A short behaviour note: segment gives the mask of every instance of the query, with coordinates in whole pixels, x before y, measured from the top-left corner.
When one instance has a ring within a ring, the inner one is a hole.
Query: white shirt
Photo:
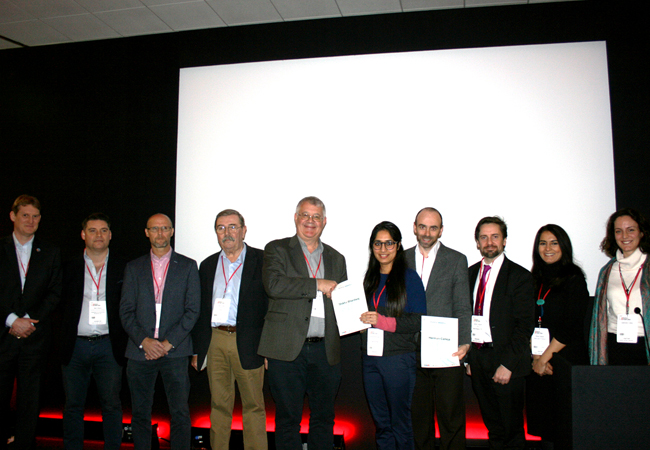
[[[77,336],[84,336],[104,335],[109,334],[109,326],[107,320],[105,324],[99,325],[90,324],[90,302],[102,302],[103,304],[105,317],[107,317],[106,300],[106,283],[108,259],[108,253],[104,264],[103,269],[97,270],[93,262],[84,250],[84,261],[85,265],[84,272],[84,286],[82,308],[78,325]],[[94,283],[99,283],[99,290]]]
[[[504,260],[504,254],[502,253],[490,264],[485,264],[491,267],[486,284],[485,291],[483,309],[483,315],[489,323],[490,315],[491,299],[494,288],[499,272]],[[479,270],[474,288],[473,297],[473,311],[474,311],[478,289],[483,271]]]
[[[18,266],[21,282],[21,290],[24,289],[25,281],[29,266],[33,244],[34,236],[26,243],[24,245],[19,242],[14,233],[12,235],[14,241],[18,262]],[[13,323],[18,317],[15,313],[11,312],[6,318],[5,323],[7,327],[11,327]],[[23,317],[29,318],[28,313]]]
[[[424,256],[421,249],[419,244],[417,245],[415,253],[415,264],[416,270],[422,281],[423,285],[426,290],[431,272],[436,259],[437,253],[440,247],[440,241],[437,241],[432,248],[431,248],[427,257]]]

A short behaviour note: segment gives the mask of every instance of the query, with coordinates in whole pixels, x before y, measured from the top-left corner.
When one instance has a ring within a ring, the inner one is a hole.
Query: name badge
[[[619,314],[617,320],[617,343],[629,343],[636,344],[638,340],[638,331],[637,314]]]
[[[154,338],[158,339],[158,331],[160,327],[161,315],[162,307],[162,303],[156,303],[155,305],[156,323],[155,327]]]
[[[472,315],[471,335],[471,339],[473,343],[481,343],[492,342],[490,327],[488,317],[482,316]]]
[[[367,331],[368,335],[367,344],[367,356],[383,356],[384,338],[384,331],[380,329],[374,328],[369,328]]]
[[[216,298],[215,301],[212,312],[211,323],[223,324],[227,322],[230,310],[231,298]]]
[[[313,299],[312,305],[311,316],[319,318],[325,318],[325,312],[323,296],[322,292],[318,291],[315,299]]]
[[[531,347],[533,355],[542,355],[548,347],[550,343],[550,334],[548,328],[535,328],[534,332],[531,338]]]
[[[89,325],[105,325],[107,322],[106,301],[89,301]]]

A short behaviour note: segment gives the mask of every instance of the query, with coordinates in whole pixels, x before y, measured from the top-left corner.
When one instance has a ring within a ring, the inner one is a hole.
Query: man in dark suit
[[[82,450],[84,437],[84,412],[87,392],[91,377],[95,379],[101,405],[104,436],[104,448],[108,450],[120,448],[122,437],[122,409],[120,396],[122,377],[122,369],[126,361],[124,355],[127,338],[120,321],[119,309],[125,264],[116,254],[111,253],[109,259],[109,244],[111,240],[110,220],[106,214],[93,213],[82,222],[81,238],[86,242],[83,255],[65,264],[63,271],[63,292],[62,299],[63,315],[61,349],[63,381],[66,399],[63,415],[64,439],[65,448],[69,450]]]
[[[507,448],[525,449],[525,435],[523,426],[524,378],[531,370],[530,348],[529,343],[534,327],[534,304],[533,281],[530,272],[506,258],[503,254],[507,236],[507,226],[501,218],[494,216],[481,219],[475,228],[475,240],[483,259],[469,268],[468,273],[471,291],[473,295],[472,337],[473,347],[470,352],[467,373],[471,376],[473,389],[477,397],[484,422],[488,430],[490,448],[498,449]]]
[[[425,285],[427,304],[427,315],[454,318],[458,319],[458,351],[451,355],[463,360],[470,347],[470,326],[471,312],[466,256],[445,246],[439,239],[443,231],[442,215],[434,208],[423,208],[416,216],[413,229],[418,245],[405,251],[409,267],[417,271]],[[435,428],[434,417],[437,416],[441,440],[440,449],[465,449],[465,435],[464,366],[440,368],[426,368],[418,367],[412,405],[412,418],[416,450],[435,450]]]
[[[262,283],[263,251],[246,245],[244,241],[247,230],[243,216],[235,210],[227,209],[218,213],[215,223],[215,230],[222,251],[210,256],[201,263],[199,273],[201,284],[201,314],[192,332],[195,354],[191,363],[196,370],[201,370],[207,365],[211,395],[211,422],[210,441],[212,449],[228,449],[230,439],[236,380],[242,401],[244,448],[248,450],[264,450],[268,448],[264,394],[264,358],[256,354],[268,305],[268,299]]]
[[[270,300],[266,317],[258,353],[268,358],[268,372],[270,387],[276,406],[276,421],[275,441],[277,450],[301,448],[300,425],[305,394],[309,397],[310,414],[308,446],[310,450],[331,449],[333,444],[334,404],[341,378],[339,333],[330,296],[337,284],[347,279],[345,258],[331,247],[322,243],[320,237],[327,222],[325,205],[317,197],[306,197],[298,203],[294,217],[296,236],[270,242],[264,249],[263,283]]]
[[[49,347],[51,330],[50,315],[61,297],[61,274],[60,251],[35,237],[41,217],[41,206],[36,198],[22,194],[14,202],[9,216],[15,225],[13,235],[2,240],[2,250],[0,254],[0,315],[5,324],[0,334],[0,449],[6,447],[9,430],[10,414],[9,409],[15,380],[17,378],[15,448],[24,449],[34,448],[37,419],[39,414],[39,398],[44,357]]]
[[[127,364],[127,374],[132,400],[132,425],[135,450],[148,450],[151,445],[151,410],[153,402],[155,383],[159,372],[164,383],[171,419],[171,446],[175,449],[189,449],[191,437],[191,424],[188,401],[190,386],[188,368],[189,358],[193,353],[191,333],[199,314],[200,306],[200,284],[196,262],[173,251],[170,242],[174,231],[171,220],[166,215],[157,214],[149,218],[145,232],[151,243],[150,253],[128,263],[125,271],[120,308],[121,321],[129,337],[126,350]]]

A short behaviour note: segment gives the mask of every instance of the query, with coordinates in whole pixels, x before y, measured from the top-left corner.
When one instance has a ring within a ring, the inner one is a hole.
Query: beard
[[[501,254],[503,250],[498,248],[499,247],[493,246],[495,247],[491,247],[485,248],[480,250],[481,255],[485,258],[491,259],[495,259],[497,257]]]
[[[169,246],[170,242],[169,240],[163,240],[161,241],[154,241],[151,245],[155,248],[165,248]]]

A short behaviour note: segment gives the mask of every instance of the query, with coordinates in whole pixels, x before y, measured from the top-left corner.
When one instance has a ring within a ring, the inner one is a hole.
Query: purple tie
[[[474,315],[481,316],[483,315],[483,310],[485,293],[488,275],[491,268],[488,264],[483,267],[483,273],[479,285],[477,292]]]

